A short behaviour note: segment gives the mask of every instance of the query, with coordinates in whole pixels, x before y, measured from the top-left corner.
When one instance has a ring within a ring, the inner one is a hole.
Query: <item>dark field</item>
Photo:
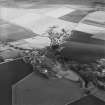
[[[63,50],[63,55],[68,58],[72,60],[75,60],[81,63],[90,63],[94,62],[98,59],[100,58],[104,58],[105,56],[105,47],[103,46],[94,45],[90,44],[87,44],[75,42],[69,42],[64,45],[68,46]]]
[[[79,98],[83,96],[82,89],[79,88],[79,84],[75,83],[74,82],[63,79],[52,79],[48,80],[43,78],[41,78],[35,74],[33,73],[32,73],[23,80],[21,81],[15,85],[14,86],[14,90],[13,88],[14,94],[13,93],[14,97],[14,103],[17,104],[21,105],[21,103],[25,105],[55,105],[64,105],[69,102],[72,102],[79,99]]]
[[[80,20],[84,18],[88,13],[88,12],[78,10],[76,11],[75,11],[71,13],[61,17],[59,18],[66,21],[68,21],[76,23],[80,22]]]
[[[105,102],[94,96],[90,95],[85,97],[84,97],[77,101],[71,104],[67,104],[70,105],[104,105],[105,103]]]
[[[26,64],[21,61],[23,60],[16,60],[11,62],[0,64],[0,105],[12,105],[12,85],[26,76],[32,72],[32,68],[28,65],[26,65]]]
[[[24,63],[20,60],[16,60],[14,61],[2,64],[0,64],[0,94],[1,92],[0,97],[3,100],[0,100],[0,105],[36,105],[47,105],[51,104],[58,105],[64,105],[65,103],[79,99],[83,95],[82,91],[83,90],[79,88],[79,84],[75,83],[74,82],[63,79],[54,79],[48,80],[44,78],[42,78],[34,73],[30,74],[32,72],[32,68],[28,65]],[[13,90],[13,94],[12,91],[12,86],[14,85],[15,90]],[[15,83],[21,80],[21,82],[20,82],[17,84]],[[12,99],[12,94],[14,95],[14,96],[13,100]],[[11,102],[14,101],[14,104]],[[28,76],[26,75],[31,74]],[[21,79],[25,78],[22,80]]]
[[[68,58],[69,57],[71,59],[78,61],[82,63],[89,63],[94,62],[98,59],[100,58],[104,58],[105,56],[105,49],[104,45],[105,47],[105,42],[104,40],[96,39],[92,38],[92,34],[85,33],[77,31],[74,31],[74,35],[73,33],[71,40],[66,43],[63,45],[68,46],[63,50],[63,54]]]

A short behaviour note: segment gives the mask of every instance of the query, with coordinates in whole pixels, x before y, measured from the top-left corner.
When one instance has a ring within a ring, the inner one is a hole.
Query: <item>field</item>
[[[37,46],[37,43],[40,47],[42,44],[44,45],[42,40],[35,39],[38,41],[35,41],[34,37],[32,40],[32,36],[33,37],[40,34],[41,37],[48,27],[53,25],[57,25],[61,28],[65,27],[71,29],[69,30],[74,30],[75,28],[78,24],[77,24],[82,18],[88,14],[87,10],[91,9],[86,7],[91,5],[90,1],[97,1],[95,0],[42,0],[13,0],[9,0],[9,2],[6,1],[8,0],[2,0],[0,2],[2,13],[0,21],[0,40],[3,41],[7,41],[11,42],[14,41],[19,44],[18,42],[20,42],[20,46],[24,47]],[[18,86],[14,84],[14,88],[16,86],[17,91],[15,95],[16,95],[16,100],[15,101],[19,102],[18,104],[20,105],[20,101],[24,104],[30,104],[34,103],[40,105],[47,105],[51,104],[58,105],[63,105],[67,102],[72,101],[77,99],[83,95],[81,90],[82,89],[78,88],[78,85],[70,81],[64,80],[65,79],[59,80],[49,80],[43,79],[36,75],[37,74],[32,73],[18,83]],[[72,38],[72,40],[71,40],[66,43],[65,44],[66,48],[62,51],[63,56],[69,57],[71,59],[76,60],[82,63],[89,63],[94,61],[98,58],[103,57],[101,58],[105,57],[105,46],[104,48],[105,41],[92,38],[90,34],[77,32]],[[19,76],[24,74],[27,72],[22,73],[21,71],[23,70],[27,70],[29,68],[26,66],[22,66],[23,62],[16,62],[16,65],[13,64],[9,66],[10,61],[9,63],[6,63],[7,66],[1,64],[1,68],[4,72],[3,73],[5,74],[5,70],[7,71],[5,77],[1,76],[1,79],[5,80],[4,84],[2,85],[3,93],[6,89],[7,90],[3,97],[4,97],[4,99],[8,100],[8,94],[9,96],[9,101],[11,104],[11,81],[15,81],[16,82],[17,78],[20,79]],[[14,55],[13,49],[9,52],[8,50],[4,52],[2,52],[5,59],[7,59],[5,57],[9,58]],[[2,103],[7,102],[4,100],[2,100]],[[3,89],[3,85],[5,88],[5,90]],[[22,43],[22,42],[26,42],[27,43]],[[9,87],[7,86],[9,83]],[[17,41],[20,40],[22,41]]]
[[[20,4],[18,3],[25,5],[23,4],[28,3],[27,6],[30,2],[30,4],[34,3],[37,4],[41,4],[39,5],[44,4],[76,4],[89,5],[93,2],[96,1],[100,1],[104,2],[104,0],[29,0],[31,1],[27,0],[9,0],[9,3],[8,0],[1,0],[1,3],[7,4],[5,3],[9,4],[7,5],[14,4],[14,2]]]
[[[20,43],[22,47],[35,46],[39,44],[39,46],[41,45],[42,41],[38,42],[38,44],[33,43],[29,43],[31,42],[31,39],[26,39],[28,38],[30,38],[36,36],[36,34],[41,36],[42,35],[43,37],[43,33],[45,33],[49,27],[55,25],[61,28],[67,28],[65,29],[75,30],[75,28],[81,20],[82,19],[88,14],[91,9],[87,7],[85,7],[85,8],[78,5],[69,5],[69,7],[66,3],[70,2],[66,0],[64,4],[64,1],[58,0],[57,2],[48,0],[50,1],[43,1],[43,6],[38,8],[23,9],[23,7],[21,8],[9,8],[5,7],[5,6],[1,8],[1,14],[2,12],[1,18],[2,18],[0,22],[0,32],[1,32],[0,36],[0,40],[5,41],[11,41],[9,42],[21,40],[23,39],[23,43],[25,38],[27,43],[25,43],[21,44],[22,40]],[[68,42],[68,45],[66,44],[68,46],[70,46],[70,52],[66,55],[68,55],[73,58],[78,58],[76,59],[83,60],[79,58],[84,58],[86,62],[88,58],[89,59],[89,61],[93,60],[99,57],[103,57],[105,56],[104,51],[105,53],[104,43],[105,45],[104,40],[101,40],[93,38],[96,35],[93,35],[93,36],[86,33],[82,33],[82,34],[78,32],[74,34],[73,37],[72,41],[74,41],[72,44]],[[26,1],[21,1],[25,6]],[[75,3],[75,1],[71,1],[73,0],[69,1]],[[55,5],[54,4],[54,3],[59,3]],[[51,3],[53,5],[48,5]],[[36,41],[34,40],[34,38],[32,42]],[[42,2],[41,0],[39,4],[41,3]],[[35,6],[33,2],[32,4]],[[21,2],[16,1],[19,3]],[[80,1],[83,3],[85,2]],[[45,4],[47,4],[47,5],[46,7]],[[32,2],[31,0],[30,4]]]
[[[33,37],[37,35],[31,31],[16,25],[10,23],[1,19],[0,20],[0,40],[3,41],[15,41],[23,39]]]
[[[13,88],[12,88],[14,92],[13,97],[14,95],[14,105],[15,103],[18,104],[22,104],[20,103],[24,104],[41,105],[47,105],[51,104],[58,105],[64,105],[69,102],[73,102],[83,96],[82,90],[79,88],[79,84],[77,84],[71,81],[68,81],[64,79],[52,79],[48,80],[43,78],[40,78],[40,76],[38,76],[34,73],[31,74],[27,76],[23,79],[20,81],[16,83],[18,84],[13,85]],[[19,101],[16,101],[17,100]]]

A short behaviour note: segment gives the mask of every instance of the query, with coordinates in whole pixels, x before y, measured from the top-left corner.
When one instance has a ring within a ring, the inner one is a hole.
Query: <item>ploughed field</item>
[[[105,41],[100,39],[95,39],[91,37],[93,35],[89,34],[83,32],[75,31],[70,42],[69,40],[68,42],[64,44],[64,45],[68,46],[63,50],[63,54],[68,58],[69,57],[71,59],[76,60],[82,63],[88,63],[96,61],[96,59],[100,58],[104,58],[105,56]]]
[[[33,73],[29,75],[24,78],[24,79],[13,85],[13,91],[16,91],[13,94],[14,100],[14,104],[21,104],[21,103],[25,105],[25,104],[36,105],[48,105],[52,104],[57,105],[64,105],[69,102],[74,102],[76,100],[80,99],[83,95],[82,89],[80,89],[79,84],[75,83],[71,81],[67,81],[66,79],[51,79],[47,80],[49,79],[40,78],[40,76],[39,76],[34,73]],[[16,100],[18,101],[15,101]]]

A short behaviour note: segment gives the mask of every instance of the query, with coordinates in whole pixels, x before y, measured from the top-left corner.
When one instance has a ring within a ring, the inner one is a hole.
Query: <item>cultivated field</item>
[[[9,41],[7,42],[15,41],[23,39],[33,37],[37,35],[30,30],[24,28],[10,23],[1,19],[0,20],[0,40],[3,41]]]

